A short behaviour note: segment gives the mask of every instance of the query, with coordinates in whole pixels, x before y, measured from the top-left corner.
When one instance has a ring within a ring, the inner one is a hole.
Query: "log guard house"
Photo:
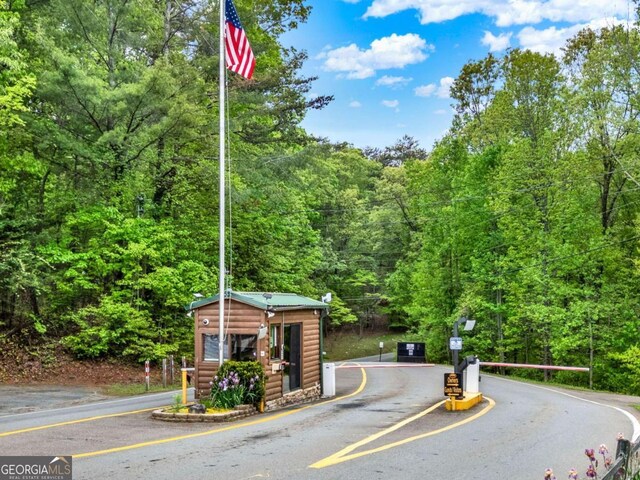
[[[329,307],[326,303],[295,294],[285,293],[227,292],[225,293],[224,345],[224,360],[257,360],[262,364],[267,378],[266,389],[266,401],[267,409],[287,403],[291,403],[319,395],[321,374],[320,329],[321,318]],[[194,356],[196,397],[209,394],[210,384],[218,368],[219,356],[219,309],[218,305],[219,295],[192,303],[188,309],[192,311],[195,325],[195,349]]]

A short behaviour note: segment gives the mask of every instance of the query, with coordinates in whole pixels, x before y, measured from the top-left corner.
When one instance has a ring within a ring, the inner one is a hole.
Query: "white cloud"
[[[314,59],[320,60],[328,58],[327,57],[327,53],[333,49],[333,48],[329,43],[322,48],[321,52],[314,57]]]
[[[481,43],[489,47],[490,52],[496,52],[504,50],[510,46],[510,41],[512,34],[511,32],[504,34],[500,34],[497,36],[493,35],[490,31],[485,31],[484,37],[482,38]]]
[[[435,91],[437,87],[436,86],[435,84],[426,84],[428,85],[423,85],[418,87],[414,89],[414,92],[416,96],[424,97],[428,97],[432,95]]]
[[[614,17],[627,18],[627,3],[598,0],[459,0],[454,3],[449,0],[373,0],[363,17],[383,17],[407,10],[418,10],[422,24],[437,23],[454,19],[467,14],[478,13],[486,15],[493,18],[498,26],[507,26],[519,24],[533,24],[548,20],[554,22],[587,22],[595,18]]]
[[[523,49],[527,49],[541,53],[552,53],[558,56],[562,53],[561,48],[565,46],[567,40],[575,35],[582,29],[589,27],[595,30],[624,22],[620,20],[602,19],[598,19],[587,23],[574,25],[566,28],[557,28],[553,26],[549,28],[540,30],[530,27],[523,28],[517,35],[520,45]]]
[[[435,110],[433,113],[437,115],[445,115],[447,112],[447,110],[443,109],[437,109],[439,110]]]
[[[358,108],[362,107],[362,104],[358,101],[352,101],[349,103],[349,107],[354,108]]]
[[[440,79],[439,87],[434,84],[423,85],[416,88],[414,92],[416,96],[425,97],[429,97],[434,94],[440,98],[450,98],[449,90],[454,81],[453,77],[444,77]]]
[[[412,81],[414,79],[400,76],[389,76],[385,75],[376,81],[376,86],[388,86],[392,88],[403,86]]]
[[[363,79],[373,76],[377,70],[396,68],[402,68],[407,65],[422,62],[428,57],[428,53],[435,48],[416,34],[401,35],[393,34],[390,36],[375,40],[370,45],[370,49],[362,50],[355,44],[330,50],[326,52],[324,67],[326,71],[345,72],[348,79]]]
[[[440,81],[440,85],[436,93],[438,97],[443,98],[450,98],[450,89],[455,80],[451,77],[443,77]]]
[[[398,107],[399,103],[399,101],[397,100],[384,100],[380,103],[384,106],[390,108],[394,108]]]

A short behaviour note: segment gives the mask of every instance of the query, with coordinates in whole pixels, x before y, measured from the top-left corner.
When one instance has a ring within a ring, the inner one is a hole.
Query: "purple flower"
[[[585,454],[592,462],[595,461],[595,454],[594,449],[585,449]]]
[[[603,455],[603,456],[607,454],[608,452],[608,450],[605,444],[601,444],[599,448],[599,453]]]
[[[588,469],[586,473],[586,476],[590,478],[595,478],[597,477],[597,473],[593,465],[589,465]]]
[[[578,473],[576,469],[574,468],[573,468],[567,473],[569,473],[568,478],[570,480],[578,480]]]
[[[547,468],[545,471],[545,473],[544,480],[556,480],[556,478],[553,474],[553,470],[551,468]]]

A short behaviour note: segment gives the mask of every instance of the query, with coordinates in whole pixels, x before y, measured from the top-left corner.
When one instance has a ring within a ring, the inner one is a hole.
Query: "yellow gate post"
[[[187,372],[193,371],[196,369],[194,368],[181,368],[182,376],[182,402],[180,402],[184,405],[187,404]]]

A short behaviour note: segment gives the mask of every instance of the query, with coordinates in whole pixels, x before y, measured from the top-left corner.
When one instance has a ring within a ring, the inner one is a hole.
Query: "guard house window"
[[[241,335],[237,334],[235,335],[231,335],[231,357],[233,360],[244,361],[253,361],[257,359],[256,353],[257,347],[257,335]]]
[[[269,343],[270,341],[270,359],[281,359],[281,350],[280,346],[282,342],[281,335],[281,326],[278,324],[272,324],[271,329]]]
[[[203,361],[212,361],[219,362],[219,346],[218,335],[203,334]],[[225,360],[229,359],[228,350],[228,337],[224,343],[224,358]]]
[[[224,343],[224,360],[252,361],[257,359],[256,351],[257,349],[257,335],[247,335],[231,334],[226,336]],[[219,352],[218,335],[203,334],[203,357],[204,361],[219,361]]]

